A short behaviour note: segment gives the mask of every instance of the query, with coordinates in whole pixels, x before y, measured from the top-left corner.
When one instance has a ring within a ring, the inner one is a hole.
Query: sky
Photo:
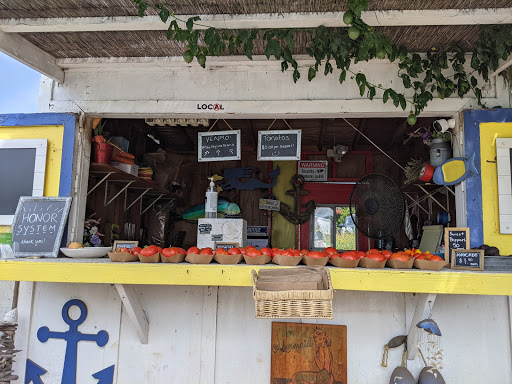
[[[41,75],[40,73],[0,52],[0,114],[23,113],[36,113],[38,109],[39,88]]]

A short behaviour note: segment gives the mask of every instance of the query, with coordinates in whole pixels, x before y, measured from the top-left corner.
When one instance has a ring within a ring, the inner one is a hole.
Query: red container
[[[110,163],[112,158],[113,148],[110,144],[106,143],[93,143],[94,145],[93,157],[93,161],[99,163]]]
[[[424,166],[420,173],[419,177],[419,181],[420,180],[427,182],[431,180],[434,172],[435,171],[435,167],[434,167],[428,163],[424,163]]]

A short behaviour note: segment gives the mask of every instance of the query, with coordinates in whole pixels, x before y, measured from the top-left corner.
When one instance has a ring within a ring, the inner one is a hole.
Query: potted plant
[[[113,147],[107,142],[102,134],[106,121],[102,122],[101,123],[101,119],[94,119],[93,124],[93,161],[100,163],[110,163],[112,157]]]

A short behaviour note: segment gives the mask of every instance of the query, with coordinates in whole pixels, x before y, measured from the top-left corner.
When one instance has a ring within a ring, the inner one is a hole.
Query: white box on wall
[[[215,219],[210,219],[204,218],[198,220],[197,241],[197,245],[199,248],[203,248],[207,247],[214,248],[216,242],[227,243],[238,243],[240,247],[245,247],[247,242],[247,222],[243,219],[223,219],[219,218]]]
[[[133,164],[129,164],[118,162],[111,162],[111,165],[116,168],[124,172],[132,175],[138,177],[138,165]]]
[[[512,138],[496,138],[497,164],[498,194],[499,207],[500,229],[500,234],[512,234],[512,176],[511,172],[512,160]]]

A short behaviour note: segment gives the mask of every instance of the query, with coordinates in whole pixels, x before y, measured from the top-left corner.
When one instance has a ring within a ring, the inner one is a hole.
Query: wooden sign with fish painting
[[[271,384],[286,384],[291,382],[298,384],[309,383],[324,384],[347,384],[347,327],[342,325],[272,322],[271,359]]]

